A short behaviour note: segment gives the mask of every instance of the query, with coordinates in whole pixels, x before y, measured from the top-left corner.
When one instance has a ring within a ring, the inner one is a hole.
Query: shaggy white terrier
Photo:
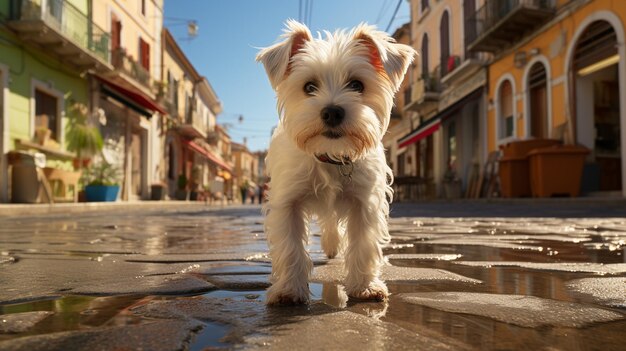
[[[330,259],[345,248],[344,259],[347,274],[345,289],[350,297],[366,300],[385,300],[388,295],[387,287],[378,277],[383,258],[381,246],[390,240],[387,221],[392,192],[392,171],[386,164],[382,140],[388,126],[394,96],[415,53],[411,47],[397,43],[385,33],[363,23],[349,31],[324,32],[314,39],[306,26],[290,19],[280,42],[259,52],[256,60],[263,63],[276,94],[280,121],[273,135],[266,160],[268,173],[271,178],[268,201],[264,209],[266,215],[265,226],[272,262],[272,284],[267,293],[267,304],[295,304],[308,303],[310,294],[308,283],[313,264],[306,250],[309,220],[316,214],[322,231],[322,248]]]

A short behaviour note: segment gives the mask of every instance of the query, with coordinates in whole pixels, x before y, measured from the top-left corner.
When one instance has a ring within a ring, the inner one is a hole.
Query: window
[[[38,131],[50,130],[50,138],[56,141],[60,140],[59,130],[58,126],[59,122],[59,99],[56,97],[36,88],[35,90],[35,133],[42,133]]]
[[[444,11],[440,24],[440,43],[441,57],[440,61],[441,77],[445,76],[448,72],[447,68],[448,64],[448,60],[450,56],[450,52],[449,23],[449,16],[448,11]]]
[[[111,51],[114,52],[121,47],[121,34],[122,26],[121,22],[116,16],[112,15],[111,24]]]
[[[421,13],[424,13],[429,7],[429,0],[421,0]]]
[[[141,8],[141,13],[144,17],[146,14],[146,0],[140,0],[141,2],[140,6]]]
[[[179,87],[179,80],[173,79],[173,84],[171,85],[172,103],[175,110],[176,111],[178,111],[179,103],[178,89]]]
[[[514,111],[513,107],[514,103],[513,88],[511,81],[507,79],[500,86],[498,93],[498,101],[499,105],[498,109],[499,127],[499,138],[502,139],[512,137],[514,129]]]
[[[421,59],[422,57],[421,75],[422,79],[424,79],[428,76],[429,72],[429,41],[428,37],[425,33],[422,40],[422,49],[421,47],[422,54]]]
[[[145,70],[149,72],[150,70],[150,45],[141,38],[139,40],[139,61],[141,65]]]
[[[477,36],[477,25],[476,21],[474,17],[476,10],[476,0],[464,0],[463,5],[464,26],[465,46],[464,44],[465,55],[465,59],[469,58],[472,54],[468,49],[469,45],[468,44],[474,42]]]

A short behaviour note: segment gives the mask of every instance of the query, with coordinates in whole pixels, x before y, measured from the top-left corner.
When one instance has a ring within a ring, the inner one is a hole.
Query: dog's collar
[[[339,172],[342,176],[347,177],[350,182],[352,174],[354,167],[353,162],[348,157],[344,156],[340,162],[328,156],[328,154],[316,154],[315,156],[317,160],[321,162],[339,166]]]
[[[327,153],[323,154],[315,154],[316,159],[321,162],[336,165],[345,165],[350,164],[352,163],[350,159],[349,158],[344,156],[342,161],[338,161],[329,157]]]

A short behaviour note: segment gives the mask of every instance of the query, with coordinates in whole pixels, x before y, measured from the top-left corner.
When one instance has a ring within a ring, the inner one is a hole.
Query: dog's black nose
[[[332,105],[324,108],[321,112],[321,117],[325,125],[331,127],[335,127],[339,125],[343,120],[345,115],[345,111],[341,106]]]

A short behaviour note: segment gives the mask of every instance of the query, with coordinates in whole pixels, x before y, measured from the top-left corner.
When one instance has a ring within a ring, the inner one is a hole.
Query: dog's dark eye
[[[361,93],[364,91],[364,86],[362,82],[358,80],[353,80],[349,82],[347,86],[348,89],[356,92]]]
[[[314,95],[314,94],[318,89],[314,82],[307,82],[304,86],[304,92],[308,95]]]

